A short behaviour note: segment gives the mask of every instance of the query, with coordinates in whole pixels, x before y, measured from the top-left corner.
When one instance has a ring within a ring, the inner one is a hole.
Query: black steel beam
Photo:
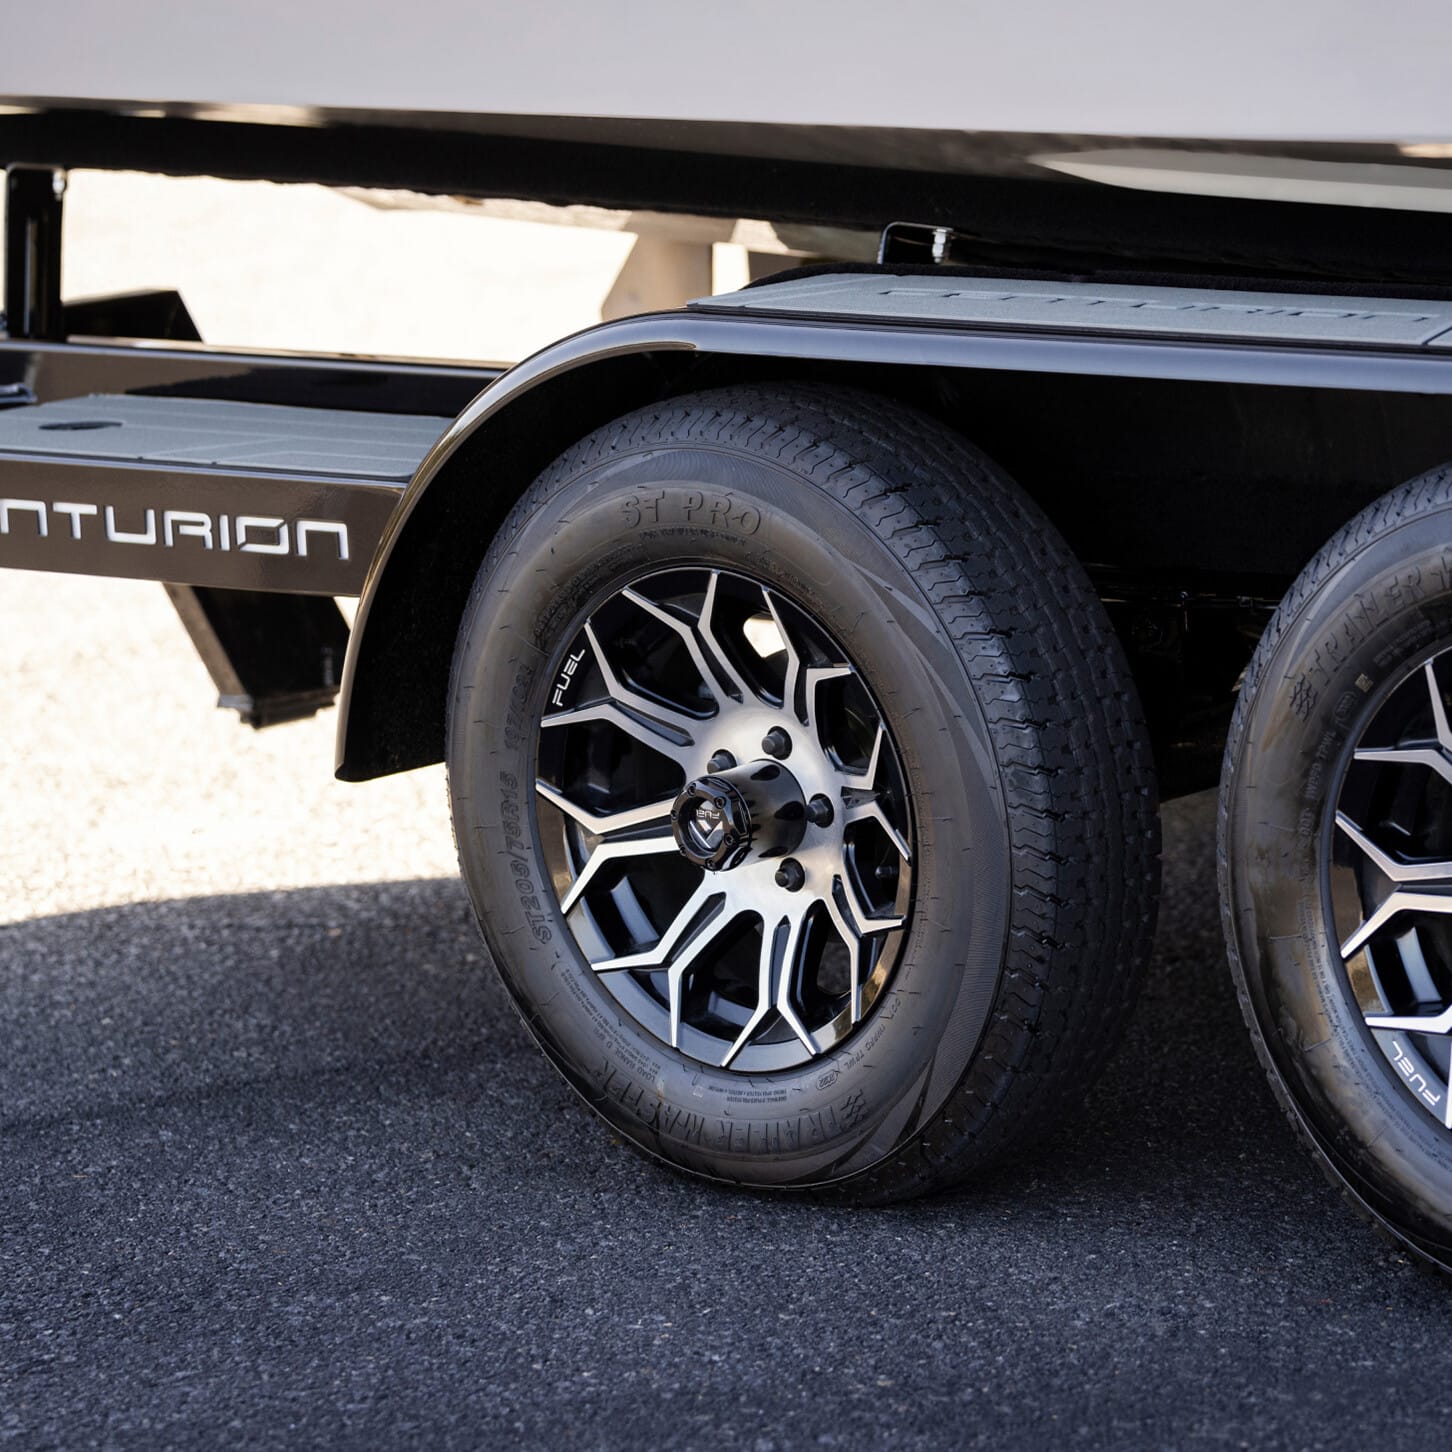
[[[0,338],[0,384],[23,383],[40,403],[94,394],[124,393],[217,399],[387,413],[456,415],[504,370],[501,365],[474,365],[386,359],[342,358],[318,354],[277,354],[197,344],[168,347],[147,347],[99,340],[52,342]]]
[[[766,158],[748,126],[733,140],[706,140],[720,124],[564,118],[479,118],[484,131],[382,124],[273,125],[66,108],[0,117],[0,158],[80,167],[372,187],[722,216],[757,217],[776,222],[876,230],[901,218],[970,229],[985,247],[1006,249],[1007,266],[1031,265],[1024,250],[1082,269],[1114,259],[1265,277],[1369,278],[1452,285],[1452,217],[1440,214],[1163,194],[1052,179]],[[1002,151],[1009,137],[952,133],[953,145],[978,145],[986,158]],[[1047,137],[1023,146],[1026,156],[1055,142]]]
[[[218,589],[167,584],[166,591],[219,691],[219,706],[238,710],[244,723],[259,728],[309,716],[333,704],[338,691],[349,632],[346,620],[332,598]]]
[[[201,335],[179,292],[173,289],[137,291],[86,298],[65,303],[63,309],[65,335],[96,337],[201,342]]]
[[[61,240],[65,175],[47,166],[11,165],[6,172],[4,312],[8,334],[13,339],[57,340],[64,336],[64,312],[61,301]]]

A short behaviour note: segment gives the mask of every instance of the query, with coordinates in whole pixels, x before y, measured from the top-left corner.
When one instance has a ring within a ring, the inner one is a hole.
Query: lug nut
[[[767,755],[779,759],[785,758],[790,754],[792,747],[791,737],[780,727],[773,727],[762,740],[762,749]]]
[[[708,762],[708,770],[712,772],[718,772],[730,769],[736,765],[736,760],[730,752],[725,750],[718,750],[710,758]]]
[[[818,794],[813,796],[807,804],[806,813],[808,820],[814,825],[820,827],[830,826],[834,818],[834,813],[831,801],[824,795]]]
[[[788,891],[795,892],[803,886],[805,881],[805,873],[799,862],[792,858],[786,858],[778,869],[775,875],[776,884]]]

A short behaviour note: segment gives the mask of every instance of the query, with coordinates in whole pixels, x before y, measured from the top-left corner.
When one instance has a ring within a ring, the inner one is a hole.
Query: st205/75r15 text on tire
[[[1452,469],[1441,468],[1388,494],[1342,529],[1309,565],[1283,601],[1253,659],[1233,722],[1221,795],[1220,870],[1226,933],[1243,1007],[1265,1067],[1297,1131],[1360,1211],[1442,1267],[1452,1266],[1452,729]]]
[[[1120,648],[1080,568],[1032,502],[960,437],[926,415],[853,390],[783,384],[707,392],[639,411],[583,439],[537,479],[489,549],[462,623],[450,689],[448,769],[462,871],[495,962],[533,1035],[586,1101],[635,1145],[681,1168],[731,1182],[890,1200],[956,1179],[1074,1103],[1112,1044],[1147,949],[1157,882],[1157,829],[1149,750]]]

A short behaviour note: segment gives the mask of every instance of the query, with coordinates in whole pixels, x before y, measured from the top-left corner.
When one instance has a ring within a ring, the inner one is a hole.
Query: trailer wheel
[[[1220,874],[1225,928],[1243,1010],[1272,1085],[1303,1140],[1363,1215],[1435,1263],[1452,1267],[1452,732],[1448,724],[1452,674],[1452,468],[1443,467],[1392,492],[1354,519],[1328,543],[1289,591],[1253,657],[1232,726],[1221,793]]]
[[[490,547],[463,618],[450,687],[448,770],[462,871],[494,960],[529,1029],[575,1089],[630,1142],[676,1166],[726,1181],[888,1201],[950,1182],[1072,1106],[1104,1058],[1126,1013],[1151,933],[1159,858],[1150,754],[1124,658],[1084,574],[1044,516],[986,459],[930,417],[858,391],[802,385],[709,392],[635,412],[576,444],[539,478]]]

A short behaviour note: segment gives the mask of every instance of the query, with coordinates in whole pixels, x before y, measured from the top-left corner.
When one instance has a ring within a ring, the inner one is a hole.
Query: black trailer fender
[[[1452,352],[1425,347],[1425,337],[1347,344],[1344,319],[1402,316],[1353,312],[1353,300],[1277,296],[1286,323],[1257,316],[1252,338],[1236,337],[1235,307],[1206,304],[1165,333],[1163,315],[1117,312],[1113,329],[1103,326],[1104,311],[1083,311],[1066,326],[1016,327],[951,320],[868,318],[852,311],[774,312],[770,286],[755,289],[751,307],[723,300],[608,323],[559,341],[515,367],[479,394],[426,457],[395,510],[367,574],[348,650],[339,705],[336,771],[344,780],[363,780],[436,762],[443,756],[445,694],[457,622],[489,539],[533,478],[569,445],[614,417],[675,394],[744,378],[828,376],[883,388],[885,377],[952,369],[1249,384],[1417,394],[1452,394]],[[1324,340],[1308,334],[1304,319],[1312,304],[1332,303]]]

